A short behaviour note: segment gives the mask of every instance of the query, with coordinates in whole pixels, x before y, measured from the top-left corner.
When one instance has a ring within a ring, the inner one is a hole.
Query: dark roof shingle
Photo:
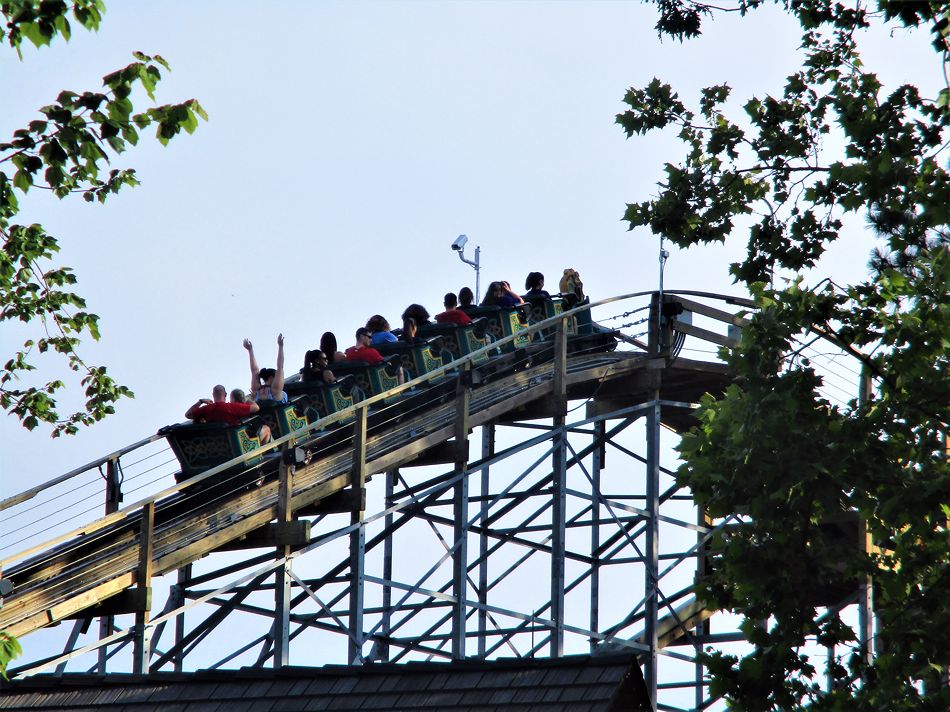
[[[328,666],[320,668],[286,667],[279,670],[255,668],[228,671],[218,670],[189,673],[156,673],[146,676],[124,675],[41,675],[5,683],[0,692],[0,710],[28,710],[39,712],[257,712],[392,710],[396,712],[507,712],[578,712],[590,710],[639,712],[649,710],[641,673],[632,656],[571,656],[555,659],[512,659],[347,666]]]

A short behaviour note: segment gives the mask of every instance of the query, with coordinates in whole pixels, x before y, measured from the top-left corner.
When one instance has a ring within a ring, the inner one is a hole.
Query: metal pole
[[[664,237],[661,233],[660,238],[659,264],[658,301],[657,324],[657,333],[660,340],[660,351],[665,350],[665,339],[666,331],[663,317],[664,295],[664,271],[666,261],[669,255],[668,251],[664,247]]]
[[[461,476],[454,488],[453,505],[454,512],[453,595],[455,599],[452,624],[452,651],[454,659],[464,659],[466,655],[466,616],[468,552],[467,548],[468,528],[469,487],[467,465],[469,445],[468,440],[471,389],[470,385],[471,373],[470,363],[466,362],[460,370],[459,383],[456,400],[457,408],[454,434],[456,447],[455,464],[455,474]]]
[[[644,558],[645,562],[644,596],[645,604],[645,624],[644,637],[649,650],[646,656],[645,679],[651,702],[656,705],[657,681],[657,643],[659,552],[659,478],[660,434],[661,412],[659,401],[659,391],[653,391],[653,405],[647,412],[646,431],[647,439],[646,508],[647,516]]]
[[[363,612],[364,604],[365,569],[365,528],[363,524],[364,514],[362,501],[358,509],[351,514],[351,524],[356,527],[350,535],[350,571],[351,575],[349,620],[350,636],[348,640],[348,659],[350,665],[363,664],[362,647],[364,640]],[[351,484],[354,491],[362,498],[366,477],[366,456],[367,406],[357,407],[354,426],[353,457]]]
[[[590,600],[590,609],[589,630],[598,632],[599,618],[600,558],[599,554],[600,544],[600,527],[599,523],[601,508],[601,471],[604,464],[605,454],[605,421],[599,420],[594,425],[592,464],[591,547]],[[593,637],[590,641],[591,654],[595,650],[597,642]]]
[[[480,283],[480,246],[476,246],[475,251],[475,258],[474,263],[476,274],[476,294],[475,298],[477,304],[481,298]]]
[[[275,612],[273,628],[274,652],[274,668],[279,669],[289,664],[289,649],[291,590],[291,562],[289,557],[292,548],[288,545],[278,545],[276,549],[276,555],[284,559],[282,564],[275,569]],[[279,470],[277,519],[278,525],[291,523],[292,518],[292,467],[287,462],[287,454],[291,451],[286,444],[282,449]]]
[[[77,619],[74,624],[63,650],[65,655],[73,650],[80,635],[86,632],[91,622],[90,618],[84,619]],[[55,668],[55,677],[61,677],[65,671],[69,660],[64,660]]]
[[[696,629],[696,640],[694,644],[695,706],[697,710],[702,709],[705,698],[705,671],[704,666],[700,659],[702,648],[701,638],[711,634],[711,626],[708,619],[698,625]],[[709,559],[707,550],[704,546],[698,551],[697,566],[697,582],[709,574]],[[703,529],[712,529],[713,521],[705,507],[698,507],[697,516],[697,525]],[[704,534],[701,530],[697,535],[698,540],[703,540]]]
[[[565,430],[566,408],[566,379],[567,319],[563,317],[558,323],[554,346],[554,373],[552,397],[557,413],[553,419],[553,442],[552,463],[553,467],[551,569],[551,615],[554,624],[551,637],[550,651],[551,657],[561,657],[564,652],[565,600],[564,586],[565,576],[566,520],[566,434]]]
[[[388,641],[392,630],[392,588],[391,584],[393,573],[393,537],[392,528],[394,521],[394,516],[390,512],[384,519],[385,530],[390,533],[383,542],[384,549],[383,560],[383,575],[384,583],[382,593],[382,635],[386,640],[379,646],[379,659],[388,663],[390,656],[390,646]],[[396,480],[398,476],[398,470],[386,471],[384,507],[388,509],[393,506],[393,498]]]
[[[489,468],[486,466],[481,469],[480,490],[481,499],[480,508],[480,518],[478,584],[478,600],[482,607],[478,610],[478,655],[481,660],[485,658],[487,647],[487,633],[488,613],[484,607],[488,602],[488,525],[490,482]],[[482,427],[482,446],[481,455],[483,461],[495,456],[495,427],[492,423]]]
[[[177,651],[173,659],[174,672],[183,672],[184,651],[182,647],[182,643],[185,636],[185,614],[183,610],[175,619],[175,650]],[[177,585],[173,587],[172,595],[174,596],[174,607],[179,607],[184,604],[186,587],[191,578],[192,572],[192,564],[189,563],[178,570],[178,581]]]

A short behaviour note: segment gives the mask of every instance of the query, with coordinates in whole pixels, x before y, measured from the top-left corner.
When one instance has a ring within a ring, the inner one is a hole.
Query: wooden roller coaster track
[[[209,554],[263,538],[289,555],[309,542],[305,517],[346,502],[356,528],[361,523],[365,482],[374,475],[409,465],[430,462],[457,463],[464,479],[470,431],[494,423],[564,417],[568,402],[585,399],[589,418],[616,417],[653,403],[664,425],[678,432],[691,425],[691,409],[704,392],[722,392],[730,378],[723,363],[685,359],[676,354],[673,344],[687,335],[720,345],[732,343],[731,338],[694,325],[687,319],[667,319],[653,294],[648,342],[622,338],[617,351],[588,353],[572,351],[567,325],[579,308],[531,326],[527,334],[554,333],[543,343],[544,359],[537,348],[511,369],[498,371],[481,383],[473,364],[478,354],[467,356],[390,391],[374,396],[277,440],[262,449],[280,453],[277,475],[228,488],[214,487],[215,478],[241,464],[239,458],[22,551],[0,561],[3,580],[13,587],[0,606],[0,628],[19,638],[67,619],[104,615],[111,610],[136,611],[138,631],[148,627],[151,579],[186,567]],[[655,607],[639,645],[653,653],[702,623],[711,613],[689,599],[661,620]],[[742,318],[682,295],[674,299],[689,312],[740,327]],[[389,418],[385,405],[395,398],[420,404]],[[0,510],[26,502],[43,487],[0,502]],[[148,670],[147,639],[137,641],[139,671]],[[593,307],[647,294],[643,293],[601,301]],[[437,391],[441,397],[424,400],[422,394]]]

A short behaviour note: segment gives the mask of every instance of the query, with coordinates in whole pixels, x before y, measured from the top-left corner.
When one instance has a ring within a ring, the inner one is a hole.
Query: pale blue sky
[[[25,124],[62,89],[96,89],[102,75],[130,62],[133,50],[162,54],[174,67],[158,90],[161,103],[198,97],[211,120],[165,148],[146,140],[115,163],[136,168],[143,184],[98,206],[35,195],[25,202],[20,221],[39,222],[62,240],[62,263],[74,267],[90,309],[102,317],[103,340],[81,350],[91,363],[103,363],[138,396],[119,404],[117,415],[71,439],[51,440],[42,428],[27,434],[11,416],[1,420],[0,496],[5,497],[75,468],[181,419],[186,408],[216,383],[247,388],[249,378],[242,338],[253,339],[262,365],[273,365],[277,332],[285,333],[289,373],[328,328],[347,346],[356,327],[377,311],[394,321],[410,301],[437,308],[444,292],[474,283],[474,274],[448,248],[460,232],[482,247],[483,283],[503,277],[518,286],[529,270],[542,270],[552,285],[565,266],[579,270],[593,299],[656,287],[658,240],[644,229],[629,233],[621,219],[626,203],[653,195],[665,161],[679,161],[682,151],[673,136],[656,134],[628,141],[614,121],[626,89],[660,77],[693,102],[701,86],[729,82],[737,107],[754,93],[780,92],[782,78],[796,67],[797,30],[784,15],[768,8],[742,21],[736,15],[708,23],[703,37],[685,44],[657,40],[653,7],[636,2],[205,2],[113,0],[97,36],[77,31],[72,40],[17,59],[12,51],[0,52],[0,137]],[[737,293],[726,270],[746,241],[739,233],[729,246],[670,252],[666,287]],[[865,59],[886,78],[935,88],[941,77],[926,41],[911,42],[901,33],[874,37]],[[863,273],[870,245],[857,222],[852,238],[833,248],[821,272],[845,281]],[[10,353],[23,339],[6,323],[0,332],[1,353]]]
[[[11,51],[0,52],[0,93],[7,98],[0,120],[0,136],[24,124],[62,88],[97,88],[102,75],[128,62],[134,50],[165,55],[174,70],[158,89],[161,103],[197,96],[211,116],[195,135],[178,138],[166,149],[146,140],[115,163],[137,168],[143,184],[99,206],[38,196],[25,202],[20,220],[40,222],[62,240],[62,262],[75,268],[91,310],[102,316],[103,340],[81,352],[136,391],[137,399],[121,403],[116,416],[74,438],[54,442],[41,430],[26,434],[9,416],[0,422],[4,456],[0,469],[0,494],[10,495],[180,420],[186,407],[216,384],[248,387],[243,337],[253,339],[263,366],[274,361],[276,333],[285,334],[289,372],[328,328],[347,346],[356,327],[377,311],[394,320],[410,301],[438,308],[443,293],[474,282],[474,275],[448,248],[460,232],[482,247],[483,282],[503,277],[518,285],[529,270],[542,270],[553,284],[564,267],[577,268],[594,298],[656,287],[658,241],[645,230],[629,233],[621,219],[625,203],[652,195],[664,161],[679,160],[682,151],[670,135],[627,141],[613,120],[626,89],[660,76],[692,101],[701,86],[727,81],[734,87],[737,106],[755,92],[778,91],[781,78],[795,67],[796,28],[773,10],[709,22],[704,37],[684,44],[657,40],[653,6],[630,2],[497,2],[112,2],[97,36],[77,31],[69,45],[59,42],[19,62]],[[733,245],[673,253],[666,274],[667,287],[734,292],[726,267],[745,241],[740,235]],[[886,75],[935,86],[938,70],[926,46],[898,37],[879,44],[869,58]],[[866,261],[867,245],[837,247],[829,270],[859,275]],[[17,345],[18,331],[5,324],[0,343],[7,354]]]

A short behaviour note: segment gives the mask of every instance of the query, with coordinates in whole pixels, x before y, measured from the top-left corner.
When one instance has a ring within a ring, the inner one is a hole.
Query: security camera
[[[460,252],[463,250],[468,239],[466,235],[462,234],[461,233],[451,245],[452,250]]]

